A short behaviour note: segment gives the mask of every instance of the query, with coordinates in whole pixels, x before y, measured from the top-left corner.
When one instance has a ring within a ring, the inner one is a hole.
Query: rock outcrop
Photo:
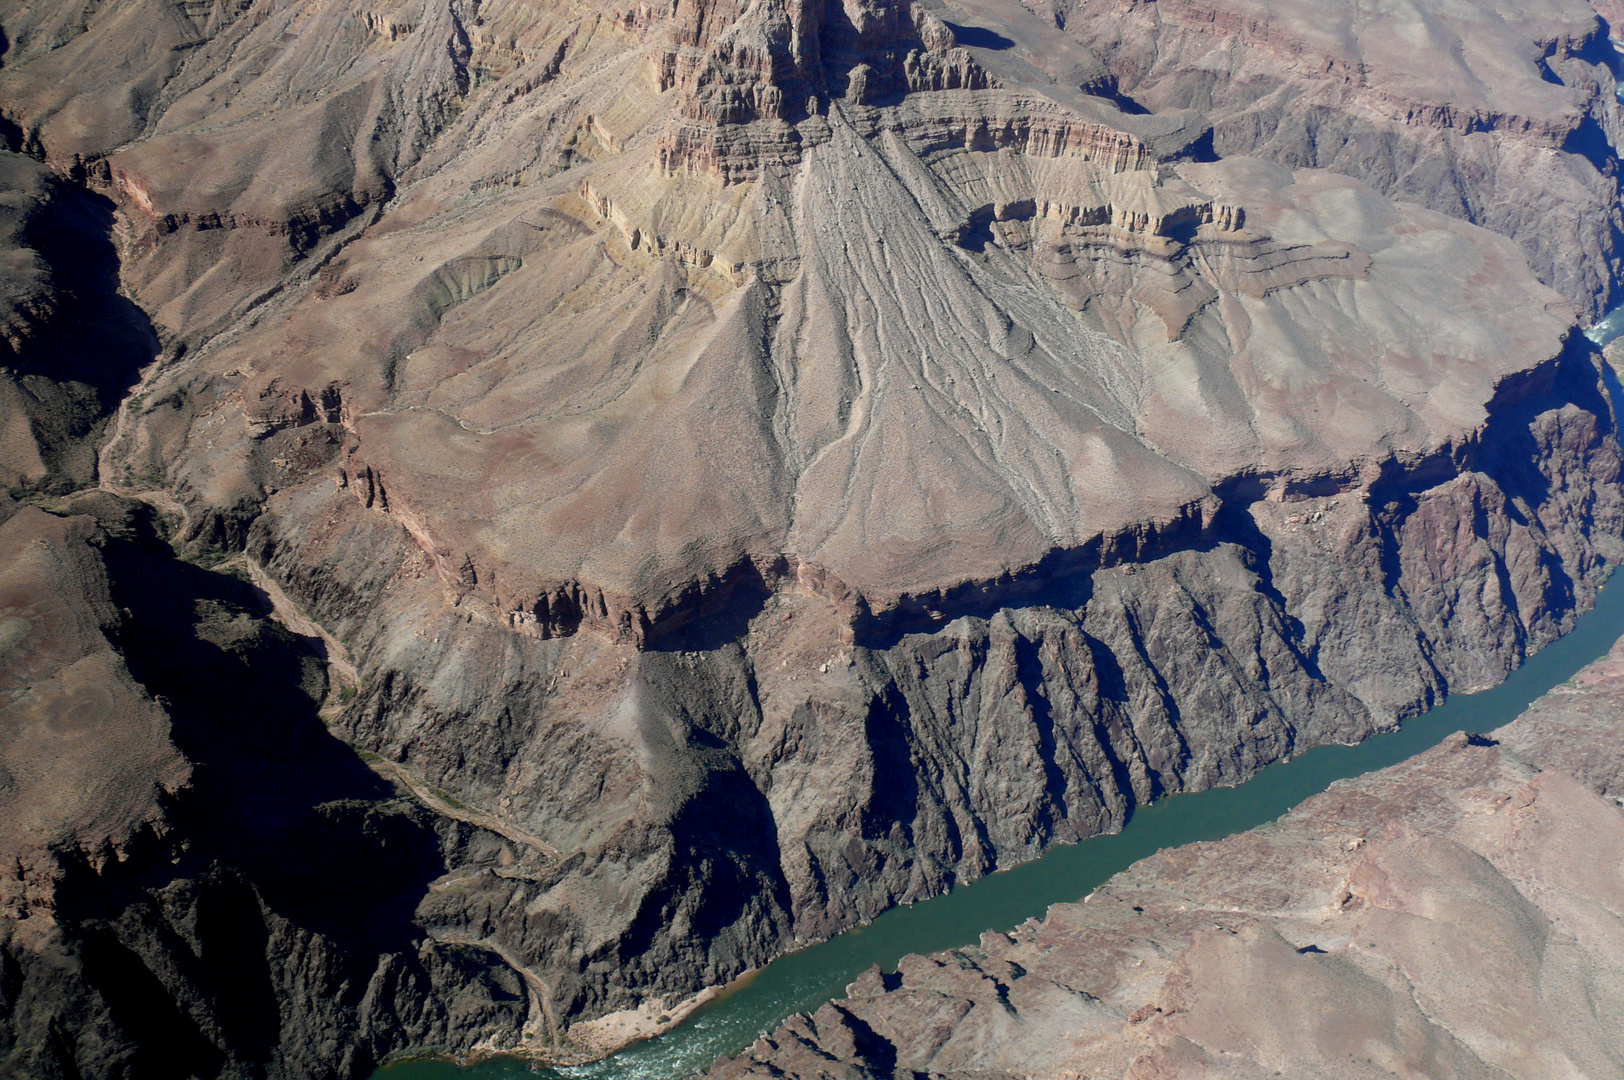
[[[1607,1075],[1624,1053],[1619,1011],[1624,1000],[1624,942],[1618,919],[1623,851],[1624,642],[1510,723],[1489,735],[1455,734],[1445,744],[1392,768],[1336,784],[1274,823],[1221,841],[1170,849],[1137,863],[1078,904],[1060,904],[1011,933],[984,933],[978,947],[903,960],[893,975],[873,968],[848,989],[848,998],[795,1018],[710,1074],[723,1080],[751,1077],[1036,1076],[1504,1076]]]
[[[1611,289],[1613,88],[1595,15],[1556,4],[1525,16],[1438,17],[1483,72],[1470,124],[1412,51],[1354,19],[1365,76],[1288,43],[1291,81],[1259,59],[1189,92],[1206,29],[1173,32],[1155,4],[1118,15],[908,2],[616,5],[426,0],[384,6],[143,2],[109,7],[0,3],[6,230],[8,371],[0,468],[38,531],[76,508],[53,498],[87,484],[155,507],[184,559],[251,577],[216,619],[216,588],[145,540],[137,563],[98,569],[86,533],[50,540],[88,568],[69,580],[28,578],[19,596],[52,588],[150,694],[151,750],[193,777],[157,794],[123,784],[88,819],[53,818],[42,867],[125,829],[148,855],[73,871],[99,915],[52,914],[61,964],[6,1014],[12,1059],[96,1071],[184,1028],[201,1061],[353,1076],[393,1049],[515,1050],[563,1059],[603,1050],[576,1023],[680,1001],[794,945],[1121,822],[1132,806],[1167,792],[1235,782],[1297,748],[1361,738],[1456,691],[1486,687],[1569,626],[1624,548],[1617,414],[1597,354],[1576,328]],[[223,836],[254,743],[209,743],[245,696],[281,704],[321,762],[244,854]],[[247,1005],[174,950],[186,913],[157,900],[205,879],[234,881],[256,908],[268,978]],[[343,845],[396,867],[339,906],[387,914],[383,939],[334,924],[275,864],[313,814],[332,825],[313,865],[337,866]],[[107,999],[82,950],[118,924],[121,963],[167,1020],[107,1008],[98,1045],[60,1042]],[[1333,100],[1347,128],[1313,120],[1315,155],[1238,134],[1247,86],[1272,95],[1281,115]],[[264,670],[217,667],[206,699],[158,645],[168,634],[215,657],[228,623],[264,646]],[[1578,249],[1480,209],[1491,181],[1517,175],[1506,204],[1572,215]],[[1460,204],[1399,182],[1387,165],[1447,144]],[[97,605],[157,568],[176,599],[127,617]],[[275,1037],[224,1018],[270,1005],[300,1018]],[[1368,124],[1391,153],[1361,155]],[[331,689],[304,686],[321,655]]]
[[[1116,91],[1149,109],[1199,108],[1212,124],[1212,146],[1219,155],[1254,154],[1290,167],[1326,168],[1353,173],[1388,195],[1476,222],[1517,240],[1537,274],[1593,318],[1620,302],[1616,79],[1610,26],[1582,1],[1414,7],[1333,3],[1166,2],[1130,3],[1045,4],[1032,14],[1014,4],[970,5],[1014,22],[1051,20],[1108,66]]]
[[[476,948],[425,939],[411,913],[447,861],[494,861],[501,838],[456,818],[436,818],[361,761],[324,728],[317,710],[329,696],[325,665],[309,643],[267,619],[261,598],[234,566],[212,571],[178,561],[153,532],[147,508],[98,495],[77,498],[65,516],[0,504],[0,935],[0,1071],[9,1077],[363,1075],[402,1040],[466,1050],[494,1034],[545,1023],[517,975]]]
[[[1165,792],[1239,781],[1263,763],[1315,742],[1357,740],[1451,687],[1492,685],[1520,653],[1559,632],[1561,613],[1588,602],[1592,578],[1557,576],[1554,568],[1595,559],[1575,522],[1613,501],[1610,485],[1574,479],[1616,468],[1612,443],[1579,405],[1594,369],[1557,364],[1506,398],[1507,437],[1497,425],[1450,467],[1446,456],[1363,491],[1261,495],[1141,542],[1108,562],[1053,567],[1053,577],[1015,583],[983,613],[975,595],[939,599],[962,608],[894,616],[853,621],[813,585],[769,590],[756,578],[718,586],[715,610],[645,646],[591,632],[547,638],[517,633],[470,592],[447,608],[433,563],[410,534],[333,483],[277,495],[249,535],[249,554],[348,649],[362,691],[335,728],[472,806],[486,808],[568,855],[523,874],[472,876],[432,901],[439,933],[498,943],[549,975],[560,1014],[593,1014],[635,1006],[642,991],[670,998],[722,980],[790,940],[815,938],[1068,840],[1115,828],[1131,806]],[[1532,459],[1495,460],[1511,438],[1536,441]],[[1541,460],[1553,479],[1519,475],[1523,460]],[[1525,525],[1507,524],[1516,505],[1531,506]]]
[[[42,165],[17,154],[0,151],[0,483],[7,489],[63,491],[94,480],[96,444],[110,415],[159,349],[145,316],[119,292],[118,262],[109,233],[114,209],[110,201],[62,182]]]

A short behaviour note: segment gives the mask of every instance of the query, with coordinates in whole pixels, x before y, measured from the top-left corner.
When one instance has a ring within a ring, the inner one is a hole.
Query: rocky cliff
[[[1611,289],[1613,91],[1599,19],[1583,9],[1436,14],[1420,46],[1386,14],[1298,40],[1314,13],[1281,11],[1228,36],[1235,66],[1190,90],[1212,58],[1156,4],[1114,15],[922,3],[418,4],[143,4],[0,6],[7,331],[3,464],[19,506],[6,528],[37,532],[73,572],[18,570],[5,769],[30,770],[34,644],[64,636],[26,612],[47,595],[73,643],[51,665],[95,654],[129,698],[81,748],[88,772],[125,769],[124,739],[164,762],[156,789],[126,777],[21,839],[15,925],[0,1041],[20,1068],[103,1073],[184,1035],[204,1074],[356,1075],[395,1049],[519,1050],[562,1059],[601,1051],[603,1015],[647,1032],[688,998],[793,945],[1121,822],[1131,806],[1170,791],[1236,782],[1297,748],[1360,738],[1458,690],[1486,687],[1571,624],[1624,544],[1613,379],[1576,327]],[[1316,132],[1312,153],[1235,134],[1254,90]],[[1390,166],[1441,147],[1461,201],[1398,182]],[[1489,189],[1532,214],[1559,210],[1582,227],[1538,232],[1482,209]],[[267,975],[238,985],[209,967],[214,950]],[[1456,89],[1430,65],[1458,53],[1479,75]],[[228,905],[216,937],[195,906]]]
[[[1212,124],[1213,149],[1221,155],[1254,154],[1293,167],[1311,166],[1354,173],[1389,195],[1476,222],[1517,240],[1540,277],[1593,317],[1619,304],[1618,118],[1615,103],[1614,9],[1574,2],[1417,7],[1331,3],[1220,3],[1043,4],[1034,15],[1007,4],[977,8],[1017,22],[1051,19],[1108,65],[1117,92],[1149,109],[1198,108]]]
[[[372,771],[324,727],[319,709],[330,697],[325,665],[308,643],[268,620],[261,596],[234,566],[212,571],[178,560],[156,534],[147,508],[103,496],[80,497],[49,512],[8,502],[0,511],[0,632],[5,649],[0,685],[5,702],[0,781],[5,869],[0,874],[0,1070],[9,1076],[333,1076],[362,1074],[404,1038],[420,1044],[468,1045],[464,1031],[524,1026],[532,1006],[515,974],[488,964],[480,951],[425,941],[412,916],[429,882],[445,874],[447,858],[493,858],[492,837],[462,822],[435,818]]]
[[[1624,839],[1619,744],[1624,721],[1623,644],[1536,703],[1518,720],[1488,735],[1457,733],[1442,745],[1400,765],[1338,784],[1270,825],[1217,842],[1166,850],[1131,867],[1079,904],[1061,904],[1009,934],[984,933],[978,947],[904,960],[893,975],[871,968],[836,1002],[792,1020],[710,1074],[717,1077],[1068,1076],[1499,1076],[1608,1075],[1624,1053],[1620,1022],[1620,849]]]

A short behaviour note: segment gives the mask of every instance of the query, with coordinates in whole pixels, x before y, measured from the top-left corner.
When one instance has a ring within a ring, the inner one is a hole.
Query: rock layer
[[[176,548],[195,564],[235,566],[260,589],[222,599],[155,545],[102,572],[67,533],[52,542],[89,567],[59,588],[158,703],[152,745],[195,777],[162,797],[124,784],[88,825],[64,811],[38,859],[67,868],[104,819],[154,834],[130,878],[79,877],[108,906],[93,917],[63,906],[26,1009],[7,998],[8,1054],[94,1074],[183,1030],[205,1068],[355,1074],[386,1052],[428,1044],[570,1056],[603,1049],[571,1023],[683,999],[803,941],[1120,822],[1131,806],[1165,792],[1238,781],[1295,748],[1364,736],[1457,690],[1490,686],[1586,607],[1624,537],[1615,410],[1596,356],[1573,322],[1610,288],[1612,88],[1594,16],[1565,7],[1440,21],[1484,73],[1470,120],[1421,68],[1437,50],[1376,49],[1359,19],[1329,57],[1187,93],[1206,54],[1149,10],[1112,16],[1133,42],[1104,48],[1105,17],[916,3],[633,6],[420,2],[382,8],[284,3],[173,5],[0,5],[7,46],[0,82],[8,174],[6,340],[16,359],[1,459],[19,498],[72,514],[38,492],[94,483],[160,509]],[[209,819],[248,815],[221,786],[255,743],[196,741],[243,693],[202,700],[156,644],[171,635],[209,655],[240,630],[277,657],[262,673],[206,668],[286,707],[321,766],[271,816],[289,824],[236,853]],[[408,853],[350,906],[388,913],[382,939],[330,923],[275,866],[314,815],[365,858]],[[190,915],[153,898],[229,877],[261,914],[229,955],[265,954],[270,984],[219,985],[171,942]],[[1285,78],[1280,114],[1328,95],[1353,126],[1320,130],[1314,158],[1234,134],[1245,88]],[[1516,222],[1479,212],[1484,184],[1538,161],[1508,198],[1573,214],[1584,256],[1579,276]],[[1450,146],[1463,202],[1410,206],[1384,161]],[[92,956],[116,922],[122,971],[164,1015],[122,1012]],[[122,617],[99,601],[157,567],[178,599]],[[333,683],[318,716],[303,672],[321,654]],[[100,1043],[60,1043],[102,1001]],[[260,1022],[272,1005],[300,1018],[272,1038]],[[1393,155],[1361,155],[1367,123]],[[1307,14],[1280,9],[1282,47]],[[118,348],[70,351],[92,329]]]
[[[1592,578],[1555,573],[1557,566],[1604,565],[1584,538],[1597,510],[1616,515],[1612,483],[1576,480],[1616,470],[1616,449],[1581,401],[1596,375],[1584,361],[1553,367],[1505,401],[1505,420],[1475,446],[1364,491],[1237,499],[1208,523],[1145,538],[1130,562],[1056,567],[1053,577],[1014,584],[1029,601],[978,614],[975,596],[952,598],[969,610],[918,613],[926,632],[876,620],[856,627],[815,588],[762,593],[741,582],[715,611],[645,649],[590,633],[545,640],[517,634],[473,597],[444,609],[432,565],[409,535],[335,486],[276,496],[250,536],[249,553],[350,650],[362,688],[340,731],[572,855],[535,877],[472,877],[433,907],[441,932],[496,941],[550,973],[564,1013],[631,1007],[640,985],[669,996],[722,980],[789,939],[817,937],[1064,841],[1115,828],[1132,805],[1164,792],[1237,781],[1299,746],[1358,739],[1451,687],[1492,685],[1523,651],[1558,633],[1563,612],[1588,603]],[[1505,429],[1537,441],[1534,457],[1506,460]],[[1525,525],[1505,527],[1511,505],[1531,508]],[[1540,460],[1553,479],[1521,474],[1523,460]]]
[[[1274,823],[1221,841],[1170,849],[1138,863],[1078,904],[1061,904],[1009,934],[984,933],[978,947],[902,960],[895,975],[871,968],[838,1001],[789,1022],[710,1074],[717,1077],[1068,1076],[1503,1076],[1611,1075],[1621,1056],[1624,941],[1618,921],[1624,829],[1620,736],[1624,729],[1623,642],[1509,725],[1485,736],[1460,733],[1406,763],[1335,785]]]
[[[1118,91],[1154,111],[1172,106],[1201,109],[1213,126],[1213,147],[1220,155],[1255,154],[1291,167],[1319,167],[1354,173],[1385,193],[1478,223],[1518,240],[1536,273],[1593,318],[1619,303],[1616,59],[1607,35],[1617,32],[1584,3],[1379,6],[1326,3],[1178,2],[1044,5],[1044,12],[1108,66]],[[971,5],[1012,20],[1038,20],[1012,4]]]

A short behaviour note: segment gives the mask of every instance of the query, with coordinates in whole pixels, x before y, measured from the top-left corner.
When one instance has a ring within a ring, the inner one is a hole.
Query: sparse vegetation
[[[436,799],[455,810],[467,810],[468,806],[440,788],[430,786],[428,790]]]

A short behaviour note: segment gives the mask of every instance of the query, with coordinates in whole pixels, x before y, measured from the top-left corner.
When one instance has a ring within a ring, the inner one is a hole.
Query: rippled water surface
[[[1335,781],[1391,765],[1432,746],[1456,730],[1488,731],[1515,718],[1529,703],[1603,654],[1624,632],[1624,584],[1611,583],[1570,634],[1533,657],[1499,687],[1478,694],[1455,696],[1442,706],[1356,746],[1321,746],[1263,770],[1242,786],[1169,797],[1136,811],[1123,832],[1053,849],[1042,858],[959,887],[944,896],[887,912],[873,923],[783,958],[737,983],[666,1035],[638,1044],[605,1061],[577,1068],[545,1069],[514,1059],[495,1059],[468,1066],[433,1060],[404,1061],[380,1069],[372,1080],[494,1080],[541,1076],[549,1080],[677,1080],[707,1067],[719,1056],[736,1054],[792,1013],[817,1009],[873,963],[892,970],[900,957],[976,943],[984,930],[1010,930],[1027,919],[1042,916],[1052,903],[1076,901],[1134,862],[1167,847],[1220,838],[1272,820]]]
[[[1585,331],[1587,337],[1598,346],[1605,346],[1624,334],[1624,307],[1618,307],[1608,312]],[[1624,95],[1624,88],[1622,86],[1619,94]],[[1620,101],[1624,101],[1623,95]]]

